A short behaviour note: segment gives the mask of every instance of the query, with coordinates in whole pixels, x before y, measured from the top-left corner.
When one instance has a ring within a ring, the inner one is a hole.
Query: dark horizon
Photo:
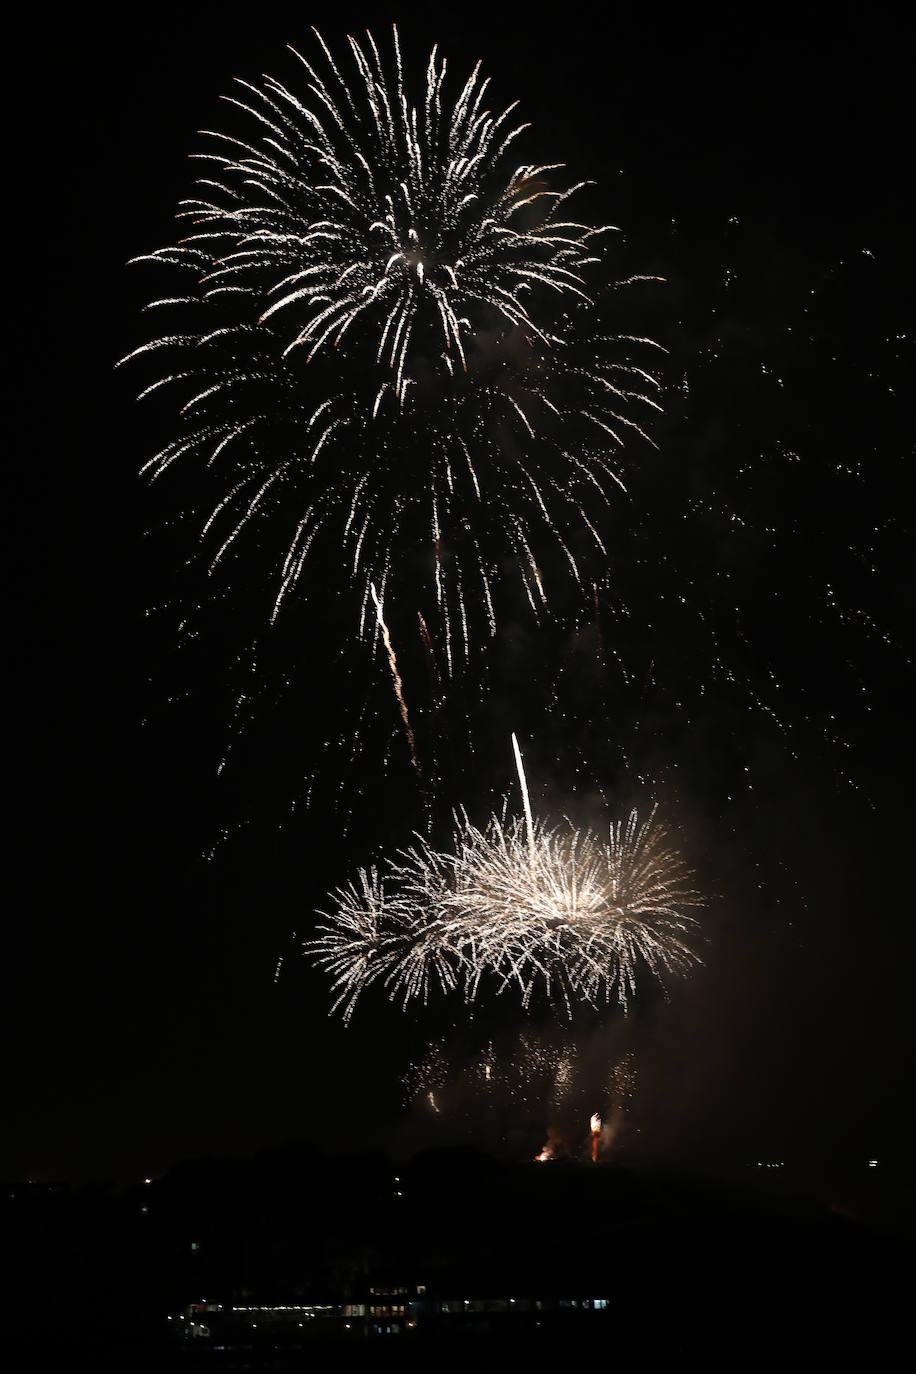
[[[4,1232],[16,1258],[4,1354],[74,1368],[294,1370],[324,1355],[338,1367],[362,1365],[386,1344],[402,1368],[454,1354],[563,1356],[571,1349],[590,1360],[614,1351],[641,1354],[755,1350],[876,1355],[896,1348],[906,1311],[903,1251],[910,1234],[895,1206],[900,1199],[873,1174],[857,1197],[814,1202],[769,1178],[767,1189],[583,1165],[507,1166],[468,1150],[429,1150],[402,1167],[370,1154],[334,1158],[307,1150],[275,1151],[250,1161],[194,1161],[117,1196],[20,1190],[3,1198]]]

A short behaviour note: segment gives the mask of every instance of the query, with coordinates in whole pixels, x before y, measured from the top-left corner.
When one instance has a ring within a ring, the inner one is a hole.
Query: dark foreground
[[[561,1360],[718,1356],[746,1364],[761,1356],[877,1358],[897,1343],[908,1301],[904,1288],[908,1231],[905,1189],[870,1178],[869,1191],[818,1197],[785,1179],[725,1184],[569,1164],[505,1165],[469,1151],[431,1151],[400,1167],[379,1156],[326,1159],[305,1147],[246,1160],[189,1162],[127,1192],[15,1183],[4,1186],[2,1232],[8,1274],[2,1352],[7,1367],[52,1371],[299,1371],[331,1363],[338,1369],[387,1365],[392,1356],[406,1370],[454,1360],[516,1361],[539,1366]]]

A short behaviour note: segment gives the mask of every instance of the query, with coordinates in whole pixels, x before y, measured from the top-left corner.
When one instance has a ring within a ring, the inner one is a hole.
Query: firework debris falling
[[[576,1075],[580,1053],[578,1043],[570,1036],[556,1033],[546,1036],[528,1027],[515,1036],[500,1042],[488,1041],[483,1048],[468,1054],[464,1045],[449,1042],[446,1038],[435,1038],[418,1059],[411,1062],[401,1079],[404,1104],[426,1103],[438,1113],[440,1097],[454,1107],[455,1100],[508,1105],[513,1110],[546,1107],[548,1114],[557,1113],[577,1088]]]
[[[620,1023],[606,1025],[587,1038],[552,1024],[539,1028],[527,1021],[523,1028],[477,1043],[465,1031],[434,1038],[417,1058],[411,1061],[401,1078],[404,1106],[412,1109],[419,1121],[440,1118],[469,1132],[472,1138],[487,1141],[487,1148],[507,1149],[518,1158],[533,1158],[535,1162],[608,1158],[639,1133],[634,1117],[636,1074],[634,1051],[619,1049]],[[544,1142],[537,1154],[530,1155],[531,1133],[547,1129]],[[589,1126],[583,1143],[583,1119]],[[598,1101],[600,1110],[588,1111]]]

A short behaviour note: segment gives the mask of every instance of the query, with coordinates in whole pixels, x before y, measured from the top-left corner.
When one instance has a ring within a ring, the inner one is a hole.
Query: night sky
[[[844,5],[740,10],[608,7],[602,28],[566,17],[532,24],[529,7],[473,5],[395,17],[416,65],[436,40],[462,78],[477,59],[534,126],[527,150],[596,180],[603,217],[623,226],[619,271],[660,275],[632,319],[668,347],[666,413],[633,494],[612,555],[623,580],[640,559],[638,622],[619,629],[642,686],[614,697],[583,640],[589,619],[515,628],[496,651],[486,699],[470,710],[442,767],[444,805],[486,806],[513,785],[509,731],[522,735],[536,804],[594,819],[598,789],[626,806],[655,790],[675,808],[689,854],[710,893],[703,970],[635,1006],[619,1036],[640,1062],[640,1152],[684,1167],[735,1167],[760,1156],[827,1168],[834,1158],[903,1157],[912,1139],[910,977],[913,955],[910,804],[913,583],[910,492],[913,223],[908,172],[909,73],[890,9]],[[338,693],[337,620],[294,622],[263,647],[263,691],[223,774],[239,634],[262,603],[245,591],[239,621],[214,612],[191,653],[176,653],[172,613],[147,610],[192,595],[183,527],[146,537],[168,514],[135,475],[141,462],[170,436],[167,409],[142,411],[117,360],[148,335],[140,311],[151,286],[126,260],[172,240],[175,203],[189,191],[198,130],[226,120],[219,100],[234,76],[291,75],[288,54],[315,22],[337,52],[347,30],[386,30],[389,10],[267,4],[229,13],[211,6],[161,7],[118,28],[84,14],[32,37],[20,54],[36,79],[17,138],[31,143],[28,198],[9,268],[29,288],[11,340],[23,423],[10,449],[13,704],[7,708],[9,842],[4,1177],[133,1179],[192,1154],[242,1152],[297,1137],[335,1148],[465,1139],[468,1120],[424,1124],[401,1109],[398,1075],[448,1013],[401,1018],[382,1000],[368,1001],[349,1031],[327,1020],[326,986],[295,952],[325,891],[408,836],[423,819],[384,665],[378,664]],[[774,683],[788,735],[734,692],[700,693],[705,645],[669,600],[709,561],[734,570],[745,634],[719,637],[753,682]],[[366,710],[366,753],[338,794],[322,773],[307,805],[303,781],[331,716],[341,730],[353,710]],[[759,532],[737,537],[710,519],[683,533],[674,515],[692,499],[740,513]],[[824,621],[811,596],[828,584],[850,612]],[[642,774],[623,781],[617,744],[638,739]]]

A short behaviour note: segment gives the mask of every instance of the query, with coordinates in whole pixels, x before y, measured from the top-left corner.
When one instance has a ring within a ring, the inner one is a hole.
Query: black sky
[[[10,321],[21,425],[9,452],[13,704],[7,711],[10,768],[4,1163],[5,1175],[139,1177],[191,1152],[241,1150],[294,1136],[344,1142],[343,1112],[355,1110],[378,1139],[397,1118],[398,1028],[380,1014],[365,1035],[326,1025],[321,986],[289,960],[278,984],[273,969],[316,894],[344,878],[317,843],[294,851],[265,819],[275,802],[265,795],[243,799],[256,821],[206,862],[222,819],[212,751],[196,716],[169,716],[146,683],[164,646],[143,617],[160,565],[142,540],[148,498],[134,475],[149,442],[116,359],[142,338],[142,290],[123,264],[170,239],[172,210],[189,185],[197,129],[214,125],[231,78],[278,70],[314,22],[330,41],[391,16],[377,6],[320,9],[272,3],[246,8],[166,6],[120,22],[80,12],[23,42],[20,60],[33,76],[14,136],[32,146],[10,275],[27,286],[25,304]],[[709,315],[707,269],[725,245],[730,218],[743,226],[734,253],[746,280],[760,275],[752,320],[746,290],[733,321],[737,349],[772,317],[791,316],[804,289],[844,262],[835,337],[852,358],[855,338],[912,334],[909,70],[891,8],[845,5],[761,9],[607,6],[603,18],[530,20],[531,6],[467,6],[397,16],[408,48],[422,58],[436,39],[459,74],[480,57],[507,99],[519,97],[548,155],[573,154],[604,186],[635,262],[676,264],[671,313],[695,341]],[[909,680],[883,656],[869,664],[874,714],[855,736],[851,767],[862,794],[838,786],[832,763],[816,754],[769,767],[760,809],[743,802],[730,814],[742,844],[730,847],[716,802],[694,824],[718,871],[708,968],[646,1016],[643,1043],[655,1150],[697,1161],[751,1152],[903,1151],[913,1123],[905,1079],[913,1045],[905,998],[913,954],[908,781],[913,759]],[[874,413],[849,419],[884,459],[911,450],[906,398],[874,402],[879,389],[849,393]],[[905,642],[914,600],[909,543],[900,534],[881,543],[888,564],[887,631]],[[798,434],[836,433],[806,401],[788,414]],[[843,402],[839,383],[811,386],[827,409]],[[897,468],[896,504],[905,523],[908,484]],[[336,856],[357,864],[367,856],[341,841]],[[671,249],[671,220],[686,251]]]

